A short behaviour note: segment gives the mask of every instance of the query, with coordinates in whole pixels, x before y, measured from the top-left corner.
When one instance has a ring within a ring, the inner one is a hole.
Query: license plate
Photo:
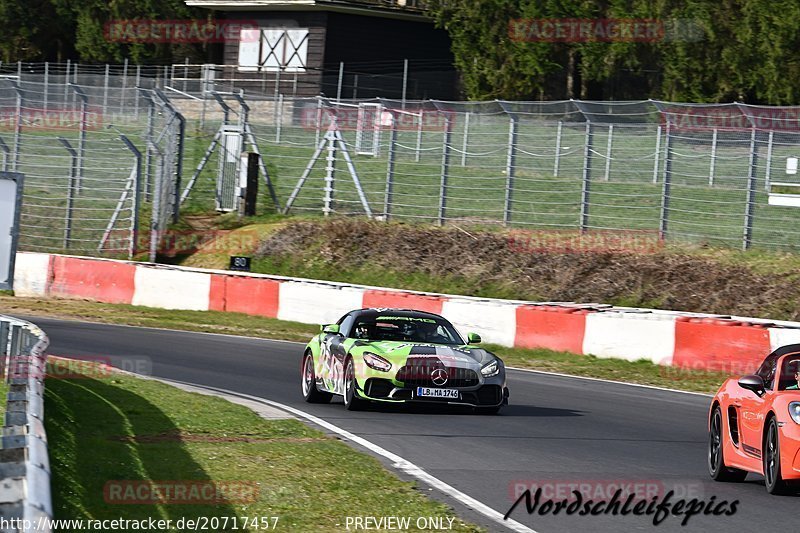
[[[455,399],[459,399],[459,394],[458,390],[454,389],[440,389],[432,388],[418,387],[416,393],[418,397],[446,398]]]

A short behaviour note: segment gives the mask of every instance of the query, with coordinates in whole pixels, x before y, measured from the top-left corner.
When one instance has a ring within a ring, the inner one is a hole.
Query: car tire
[[[346,409],[350,411],[356,411],[361,410],[366,406],[367,402],[357,397],[356,390],[357,384],[355,374],[355,364],[352,358],[348,358],[346,364],[344,375],[344,404]]]
[[[329,403],[332,397],[331,393],[319,391],[316,384],[316,378],[315,374],[313,356],[309,351],[304,354],[301,369],[301,388],[304,398],[307,403]]]
[[[765,482],[765,486],[768,493],[773,495],[784,494],[788,492],[788,485],[783,479],[781,475],[780,450],[780,437],[777,420],[774,417],[770,419],[764,441],[762,456]]]
[[[741,470],[725,466],[723,453],[724,453],[721,409],[717,406],[713,412],[710,420],[708,449],[707,460],[709,472],[712,479],[719,482],[742,482],[745,478],[748,472]]]

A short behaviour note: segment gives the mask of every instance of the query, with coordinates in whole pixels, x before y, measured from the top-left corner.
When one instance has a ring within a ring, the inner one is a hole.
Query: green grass
[[[320,330],[318,326],[250,316],[236,313],[180,311],[170,311],[151,308],[70,300],[0,297],[0,313],[23,314],[90,321],[104,323],[156,327],[204,332],[221,333],[306,342]],[[677,389],[709,393],[714,392],[728,375],[720,372],[690,371],[663,367],[644,360],[632,362],[619,359],[604,359],[543,349],[525,349],[489,346],[511,366],[553,372],[651,385]]]
[[[295,420],[264,420],[252,411],[219,398],[188,393],[162,383],[116,374],[101,378],[92,371],[69,379],[51,379],[46,382],[45,403],[55,517],[61,519],[190,519],[278,517],[277,529],[285,531],[341,531],[346,516],[369,514],[379,516],[454,516],[452,510],[423,496],[411,483],[400,481],[373,457],[357,452],[343,443]],[[220,503],[181,503],[119,504],[105,501],[104,488],[108,482],[132,480],[247,483],[257,496],[240,501],[232,497]],[[454,531],[480,531],[476,526],[454,519]],[[219,526],[213,530],[236,530]]]
[[[282,339],[296,341],[306,341],[320,330],[318,326],[247,315],[240,313],[168,310],[147,307],[118,304],[108,304],[76,300],[67,300],[24,298],[0,296],[0,313],[12,315],[33,315],[105,323],[215,333]]]

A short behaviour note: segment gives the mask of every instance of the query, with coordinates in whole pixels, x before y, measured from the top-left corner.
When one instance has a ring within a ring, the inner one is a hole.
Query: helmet
[[[354,333],[354,337],[358,339],[368,339],[370,336],[369,332],[369,328],[367,324],[362,322],[358,324],[355,328]]]

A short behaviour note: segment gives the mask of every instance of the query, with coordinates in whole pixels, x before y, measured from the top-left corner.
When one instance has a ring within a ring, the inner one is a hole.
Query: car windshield
[[[353,338],[365,340],[412,342],[439,344],[446,344],[463,345],[464,341],[452,325],[442,318],[405,316],[380,315],[373,317],[359,317],[353,329]]]

